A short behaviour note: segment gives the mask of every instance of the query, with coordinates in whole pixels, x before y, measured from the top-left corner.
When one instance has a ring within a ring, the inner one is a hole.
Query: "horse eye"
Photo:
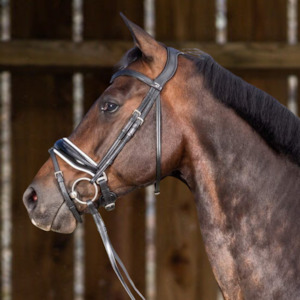
[[[120,106],[114,103],[109,102],[105,102],[101,107],[101,111],[113,113],[112,112],[118,111],[117,110],[119,107]]]

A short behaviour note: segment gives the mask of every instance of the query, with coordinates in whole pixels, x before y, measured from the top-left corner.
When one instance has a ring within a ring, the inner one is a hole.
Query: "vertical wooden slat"
[[[85,22],[84,27],[84,39],[131,39],[131,36],[127,28],[119,15],[121,11],[132,21],[142,27],[143,25],[143,1],[135,0],[120,0],[104,1],[86,0],[84,3],[84,18]]]
[[[11,0],[11,12],[12,16],[11,21],[11,28],[14,38],[23,39],[28,39],[32,38],[41,39],[69,39],[72,33],[72,29],[71,25],[72,21],[72,17],[71,0],[53,0],[49,1],[43,0],[31,0],[25,1]]]
[[[0,264],[0,275],[1,280],[0,284],[1,294],[3,293],[3,270],[2,272],[3,264],[3,259],[1,259]],[[3,76],[1,72],[0,75],[0,101],[2,106],[2,96],[3,98],[2,91],[3,87],[2,76]],[[2,195],[3,188],[2,185],[3,185],[2,172],[0,172],[0,194]],[[1,120],[0,124],[1,136],[2,134],[3,128],[3,124],[2,109],[1,107]],[[1,258],[2,256],[3,246],[3,242],[2,241],[0,245],[1,247]],[[0,225],[0,229],[2,232],[3,226],[2,221],[1,219]],[[3,142],[1,137],[1,141],[0,146],[2,150],[3,144]],[[0,213],[1,215],[3,210],[2,208],[2,204],[0,207]],[[0,16],[1,14],[1,6],[0,8]]]
[[[1,112],[1,187],[1,295],[3,300],[10,300],[12,295],[12,278],[11,274],[12,262],[12,194],[11,176],[12,172],[11,163],[11,89],[10,73],[6,72],[2,72],[0,75],[0,90]]]
[[[191,0],[187,3],[179,0],[172,1],[168,0],[161,0],[156,2],[156,36],[158,40],[195,40],[203,42],[204,41],[214,41],[215,37],[215,1],[197,0]]]
[[[106,223],[111,240],[116,250],[123,261],[128,271],[139,290],[144,294],[145,288],[145,212],[144,191],[136,191],[127,196],[117,200],[116,210],[112,212],[106,212],[102,209],[100,211]],[[120,11],[124,13],[127,17],[141,26],[143,25],[143,2],[138,0],[128,0],[96,1],[88,0],[84,2],[84,39],[127,39],[131,40],[131,36],[127,28],[119,15]],[[92,219],[87,217],[86,222],[86,299],[128,299],[128,296],[118,280],[111,267],[104,249],[99,237]],[[89,73],[85,74],[85,102],[86,110],[100,96],[104,89],[108,86],[110,77],[113,73],[113,69],[103,69],[95,73]]]
[[[12,108],[13,185],[13,299],[72,299],[73,283],[73,242],[72,235],[62,235],[54,233],[43,232],[32,225],[28,217],[22,202],[22,194],[48,156],[47,150],[59,137],[68,135],[72,129],[72,87],[71,74],[30,73],[25,69],[22,73],[13,72],[12,77]],[[13,0],[11,8],[12,30],[12,38],[53,39],[69,39],[71,35],[71,0],[55,1],[39,0],[19,1]]]
[[[228,0],[228,41],[285,41],[287,36],[286,29],[286,0],[266,0],[262,1],[258,0],[250,0],[240,1]]]
[[[201,237],[195,203],[191,192],[180,182],[172,178],[169,178],[162,182],[161,193],[157,201],[157,233],[156,238],[157,252],[157,299],[196,299],[215,300],[217,293],[217,285],[214,278],[206,255]],[[173,1],[163,0],[157,2],[156,11],[156,35],[158,40],[193,40],[202,42],[215,40],[215,1],[189,1],[189,4],[182,1]]]
[[[298,16],[297,21],[297,31],[298,43],[300,40],[300,4],[298,0],[297,3],[297,18]]]
[[[285,42],[287,38],[287,4],[286,0],[267,0],[263,1],[255,0],[236,1],[232,0],[228,0],[228,41],[250,41],[265,42],[270,41]],[[286,105],[287,99],[286,73],[284,72],[274,70],[270,71],[259,70],[255,72],[251,71],[243,70],[236,72],[233,69],[233,72],[240,76],[250,83],[265,91]]]
[[[300,98],[299,94],[300,88],[299,89],[300,79],[300,72],[298,71],[299,72],[295,72],[295,78],[297,78],[297,81],[295,90],[293,91],[295,94],[296,101],[295,110],[299,117],[300,113]],[[300,39],[300,4],[299,0],[295,0],[296,10],[296,16],[295,20],[296,24],[296,37],[294,41],[299,43]]]
[[[1,235],[1,260],[0,264],[1,292],[0,292],[2,300],[10,300],[12,291],[11,264],[12,259],[11,238],[11,228],[12,224],[11,215],[11,207],[12,203],[11,198],[11,137],[11,125],[10,118],[11,114],[10,73],[6,72],[0,72],[0,102],[1,107],[0,111],[1,149],[1,157],[0,162],[1,166],[0,179],[1,185],[0,189],[1,201],[0,207],[1,211],[0,227]],[[9,14],[10,4],[7,0],[6,2],[0,1],[0,41],[8,41],[10,38],[10,21]]]

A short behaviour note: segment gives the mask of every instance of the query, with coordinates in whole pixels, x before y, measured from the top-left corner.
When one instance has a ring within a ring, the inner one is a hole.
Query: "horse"
[[[120,72],[93,105],[69,138],[56,143],[51,156],[41,168],[25,192],[23,199],[32,223],[43,230],[50,230],[62,233],[70,233],[74,231],[82,213],[87,211],[86,201],[93,198],[95,203],[103,202],[108,209],[113,208],[116,199],[135,189],[153,184],[168,176],[173,176],[184,182],[194,195],[202,237],[213,272],[225,299],[300,299],[300,197],[300,120],[270,95],[247,83],[219,65],[206,53],[199,51],[180,52],[169,48],[157,41],[141,28],[123,16],[125,23],[133,37],[134,47],[125,54],[118,65]],[[106,166],[105,171],[92,164],[108,157],[122,127],[129,120],[136,124],[135,133]],[[162,86],[155,81],[167,66],[174,69]],[[145,97],[153,102],[145,116],[137,109]],[[63,194],[57,178],[64,180],[65,190]],[[176,59],[169,63],[169,57],[174,51]],[[76,182],[74,189],[75,178],[86,178],[84,182]],[[100,191],[96,188],[101,182],[105,182]],[[54,159],[60,168],[55,167]],[[95,169],[90,176],[91,167]],[[73,212],[68,208],[73,205]],[[71,195],[68,201],[64,198]]]

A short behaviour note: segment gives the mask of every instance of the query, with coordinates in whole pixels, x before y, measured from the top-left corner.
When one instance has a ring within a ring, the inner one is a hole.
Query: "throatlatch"
[[[167,47],[167,61],[165,67],[159,76],[153,80],[146,76],[136,71],[129,69],[124,69],[119,71],[112,76],[110,84],[119,76],[128,76],[133,77],[141,81],[150,87],[148,92],[137,109],[135,109],[115,141],[98,164],[94,160],[81,150],[73,143],[69,139],[65,138],[58,140],[49,151],[51,157],[53,162],[55,178],[57,179],[58,185],[65,201],[77,221],[82,222],[80,215],[73,201],[87,205],[93,217],[103,242],[113,268],[120,281],[131,299],[135,299],[123,278],[119,270],[116,262],[118,262],[129,281],[132,286],[142,299],[144,298],[134,285],[127,272],[122,262],[114,250],[109,240],[105,226],[101,216],[94,205],[98,196],[98,185],[101,191],[101,195],[97,202],[98,206],[104,206],[106,210],[114,210],[117,195],[109,189],[108,183],[108,179],[105,172],[125,146],[132,138],[136,132],[142,125],[146,117],[155,103],[156,109],[156,170],[155,193],[157,196],[160,191],[159,185],[161,176],[161,105],[160,94],[164,86],[174,75],[177,69],[178,57],[182,53],[175,49]],[[81,177],[74,181],[70,193],[65,184],[62,172],[59,167],[57,156],[58,156],[73,168],[88,174],[93,178]],[[86,202],[80,200],[79,196],[76,190],[76,185],[81,181],[88,181],[94,186],[95,192],[93,199]]]

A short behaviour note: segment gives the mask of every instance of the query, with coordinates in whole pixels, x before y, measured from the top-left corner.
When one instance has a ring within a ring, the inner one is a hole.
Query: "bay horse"
[[[25,192],[23,200],[33,224],[42,229],[65,233],[73,232],[78,222],[68,207],[53,172],[58,176],[63,172],[67,197],[76,178],[91,178],[87,167],[80,169],[80,157],[86,164],[99,161],[106,156],[119,135],[119,131],[132,115],[143,124],[129,142],[125,145],[106,169],[106,183],[102,192],[93,190],[93,185],[97,185],[99,178],[103,179],[103,172],[93,181],[78,183],[77,189],[82,203],[73,202],[78,214],[86,211],[85,201],[106,192],[113,205],[115,199],[137,188],[150,185],[167,176],[174,176],[186,183],[195,198],[201,231],[210,263],[225,299],[300,299],[300,120],[271,96],[244,81],[220,66],[207,53],[176,53],[176,69],[160,89],[153,86],[168,63],[168,49],[135,24],[123,17],[133,37],[135,47],[128,51],[119,63],[119,69],[126,72],[114,78],[109,86],[91,108],[70,137],[56,144],[54,156],[60,167],[59,171],[55,170],[52,159],[47,160]],[[146,118],[142,119],[136,109],[152,88],[162,100],[150,109]],[[58,156],[64,150],[69,153],[74,150],[77,154],[71,168],[72,159],[67,160],[64,155]],[[156,114],[161,105],[161,115]],[[159,133],[156,125],[161,126]],[[161,117],[161,124],[156,119]]]

